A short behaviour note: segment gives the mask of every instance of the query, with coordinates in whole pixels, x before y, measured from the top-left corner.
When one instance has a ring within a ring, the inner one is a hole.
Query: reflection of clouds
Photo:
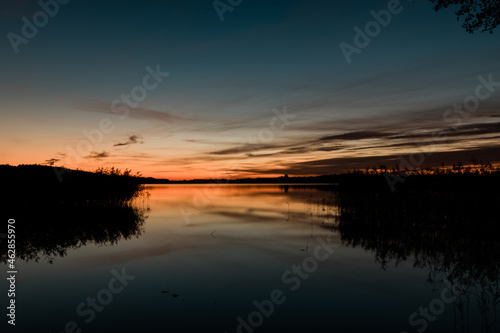
[[[162,264],[161,269],[169,270],[174,268],[178,273],[190,269],[194,262],[216,259],[218,267],[254,269],[256,256],[294,262],[305,254],[299,250],[304,247],[308,238],[310,248],[316,245],[315,240],[310,238],[310,216],[306,214],[308,204],[314,200],[318,201],[332,193],[308,187],[289,186],[288,192],[284,192],[278,185],[255,185],[219,186],[220,195],[214,196],[205,210],[200,208],[200,214],[193,218],[193,225],[187,226],[183,223],[178,208],[180,204],[191,204],[195,191],[203,191],[204,185],[156,185],[145,188],[150,194],[149,202],[151,210],[141,237],[137,239],[119,243],[105,251],[89,247],[83,252],[83,256],[70,258],[75,271],[85,271],[92,268],[153,262]],[[340,237],[321,227],[320,220],[314,220],[314,236],[333,235],[335,243],[341,244]],[[287,222],[287,202],[290,203],[290,217]],[[216,229],[216,240],[209,235]]]
[[[95,266],[93,265],[102,266],[124,264],[130,261],[137,260],[142,260],[154,257],[166,255],[179,251],[199,248],[202,246],[194,246],[183,244],[173,244],[169,243],[156,246],[151,246],[139,248],[134,248],[126,249],[116,253],[94,255],[73,259],[74,262],[83,267],[88,266]]]
[[[212,214],[213,214],[238,220],[242,220],[246,222],[250,221],[254,222],[263,222],[282,221],[283,219],[282,213],[266,211],[261,210],[259,211],[249,209],[243,212],[237,212],[233,211],[233,212],[217,210],[210,210],[206,212]],[[271,214],[274,215],[276,216],[271,216]]]

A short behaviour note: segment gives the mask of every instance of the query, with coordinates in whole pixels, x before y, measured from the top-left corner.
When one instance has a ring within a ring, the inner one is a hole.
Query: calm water
[[[338,195],[327,186],[227,185],[160,185],[146,187],[147,193],[126,206],[114,205],[111,211],[102,206],[84,218],[89,221],[73,227],[69,215],[66,230],[36,231],[35,235],[18,230],[18,237],[32,237],[29,244],[19,244],[19,250],[26,260],[17,259],[16,332],[66,332],[79,332],[140,332],[396,332],[499,332],[500,324],[495,324],[498,301],[498,276],[484,277],[476,268],[475,285],[471,281],[469,267],[463,269],[467,282],[456,275],[460,260],[450,262],[439,247],[429,246],[417,239],[418,246],[404,247],[414,241],[370,233],[360,236],[348,228],[339,228],[341,218],[349,209],[340,209]],[[447,279],[451,267],[455,269],[453,287]],[[94,222],[104,215],[111,225]],[[396,238],[401,244],[392,249]],[[434,240],[441,244],[447,240]]]

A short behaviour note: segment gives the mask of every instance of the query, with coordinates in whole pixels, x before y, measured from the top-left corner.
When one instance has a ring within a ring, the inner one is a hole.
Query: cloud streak
[[[46,160],[45,163],[46,164],[50,166],[54,166],[56,162],[60,161],[61,160],[56,158],[53,158]]]
[[[128,118],[159,122],[166,122],[168,123],[176,121],[191,121],[195,119],[192,119],[174,115],[168,112],[149,109],[140,107],[136,108],[128,108],[128,114],[121,110],[123,106],[117,106],[116,111],[112,110],[111,104],[96,100],[91,100],[87,99],[82,101],[70,104],[71,107],[78,110],[98,113],[118,115],[122,116],[126,114]]]
[[[115,147],[123,146],[127,146],[133,144],[142,144],[145,142],[141,141],[142,137],[143,136],[133,135],[131,136],[130,136],[126,142],[120,143],[113,145]]]
[[[373,166],[377,167],[383,164],[390,168],[395,167],[399,164],[399,155],[392,155],[373,156],[357,157],[345,157],[322,159],[317,159],[303,162],[291,163],[279,163],[268,168],[239,168],[238,173],[263,174],[276,174],[287,173],[295,175],[307,175],[340,173],[355,169],[362,169]],[[481,159],[496,163],[500,162],[500,145],[484,148],[473,148],[456,151],[440,151],[434,152],[426,158],[425,165],[439,165],[443,162],[446,166],[458,162],[468,162],[472,156],[481,156]]]
[[[109,153],[105,152],[107,151],[102,151],[101,153],[94,151],[93,151],[85,158],[90,159],[94,159],[99,160],[110,157]]]

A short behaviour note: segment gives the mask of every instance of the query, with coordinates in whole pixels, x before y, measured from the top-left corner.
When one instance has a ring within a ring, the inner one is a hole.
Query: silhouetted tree
[[[481,32],[489,31],[491,34],[500,23],[500,0],[430,0],[434,5],[434,9],[437,11],[443,8],[447,8],[452,5],[461,5],[460,9],[455,12],[458,21],[463,16],[465,17],[463,25],[467,32],[472,33],[481,29]]]

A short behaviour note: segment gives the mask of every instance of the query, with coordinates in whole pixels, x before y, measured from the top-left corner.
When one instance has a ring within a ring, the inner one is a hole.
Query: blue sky
[[[0,7],[2,39],[0,77],[1,146],[0,164],[41,163],[86,169],[108,166],[128,167],[147,175],[176,179],[208,177],[212,175],[243,176],[290,174],[319,174],[341,172],[349,168],[381,164],[396,165],[399,157],[425,150],[431,151],[424,164],[469,160],[472,156],[498,163],[498,149],[500,88],[496,88],[471,116],[463,118],[459,127],[443,120],[445,110],[475,93],[479,75],[500,82],[500,32],[469,34],[464,30],[451,9],[435,13],[431,1],[400,1],[401,10],[348,64],[339,46],[342,42],[353,44],[355,26],[361,27],[374,19],[369,12],[387,9],[388,1],[257,1],[244,0],[220,20],[212,1],[70,1],[59,9],[27,44],[20,44],[16,55],[7,35],[11,32],[22,36],[23,16],[30,20],[41,8],[36,0],[4,0]],[[158,67],[170,74],[137,105],[124,120],[109,110],[113,100],[141,85],[149,67]],[[101,119],[110,119],[114,129],[95,142],[80,144],[88,139],[81,131],[98,130]],[[275,115],[272,109],[285,110],[296,117],[279,129],[270,129],[269,124]],[[436,131],[448,133],[439,143],[430,139]],[[259,139],[259,135],[271,131],[273,139]],[[428,144],[425,149],[417,145],[424,142]],[[83,148],[74,156],[79,143]]]

